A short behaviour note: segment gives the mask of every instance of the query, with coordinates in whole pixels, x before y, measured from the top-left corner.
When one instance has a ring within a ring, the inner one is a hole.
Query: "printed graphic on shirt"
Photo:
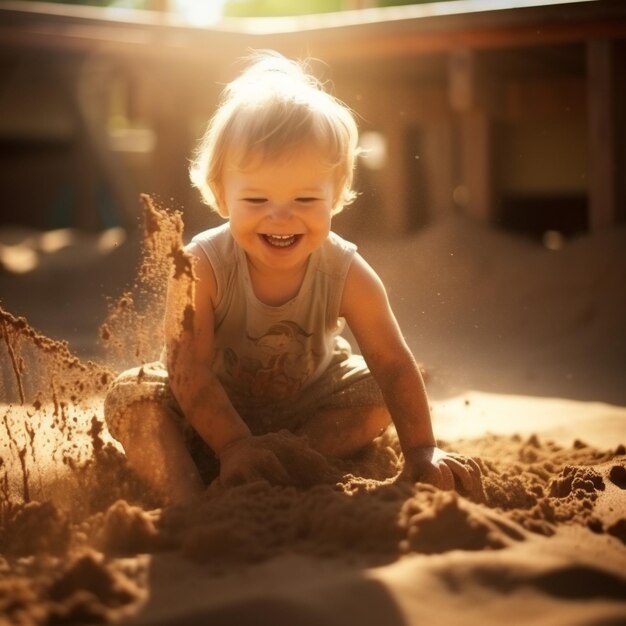
[[[241,355],[231,348],[221,350],[224,369],[231,380],[230,385],[233,391],[239,395],[269,398],[275,400],[285,399],[297,393],[315,370],[320,359],[308,346],[307,339],[312,336],[294,322],[285,320],[271,326],[266,333],[256,338],[248,335],[246,354]]]

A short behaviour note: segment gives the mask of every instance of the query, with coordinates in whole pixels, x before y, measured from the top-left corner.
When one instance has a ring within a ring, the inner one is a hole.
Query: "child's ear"
[[[215,209],[219,216],[225,219],[228,219],[229,217],[228,211],[223,209],[221,204],[216,204]]]
[[[217,199],[215,208],[217,212],[222,218],[227,219],[229,218],[229,213],[225,203]]]
[[[223,192],[221,186],[216,185],[212,190],[215,201],[215,209],[220,216],[226,219],[230,216],[229,215]]]

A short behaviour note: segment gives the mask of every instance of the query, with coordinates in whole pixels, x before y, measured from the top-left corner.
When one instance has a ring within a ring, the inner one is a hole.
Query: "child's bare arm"
[[[360,256],[356,255],[347,276],[342,302],[342,315],[346,320],[358,343],[362,353],[381,389],[396,429],[405,458],[405,475],[412,479],[430,483],[442,488],[454,489],[455,475],[467,491],[474,492],[479,488],[480,472],[475,462],[459,455],[446,453],[437,448],[433,432],[426,390],[417,364],[405,341],[389,304],[385,289],[379,277]]]
[[[212,372],[213,340],[215,277],[208,261],[196,255],[194,266],[196,279],[190,286],[186,280],[172,279],[168,286],[165,325],[167,364],[172,390],[188,420],[218,456],[226,445],[236,440],[250,435],[250,431],[233,408],[222,386]],[[189,252],[197,254],[193,245]]]
[[[380,279],[358,255],[350,268],[346,281],[342,303],[342,313],[355,337],[372,373],[380,386],[393,419],[403,450],[421,446],[435,446],[435,440],[431,425],[430,414],[426,393],[419,369],[403,337],[389,305],[385,290]]]
[[[213,306],[216,290],[215,274],[204,254],[192,244],[187,249],[195,258],[194,264],[196,279],[190,287],[188,281],[172,279],[168,287],[165,323],[167,362],[171,388],[188,421],[220,459],[220,479],[226,484],[234,484],[267,477],[283,476],[282,467],[272,453],[256,446],[246,445],[252,438],[250,430],[234,408],[223,387],[212,370],[214,335],[214,311]]]

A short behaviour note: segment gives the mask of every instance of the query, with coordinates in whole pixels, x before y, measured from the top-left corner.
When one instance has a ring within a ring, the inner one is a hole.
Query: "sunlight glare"
[[[150,153],[155,149],[156,143],[156,134],[151,128],[118,128],[109,131],[109,145],[113,151],[133,153]]]
[[[0,265],[4,267],[8,272],[16,274],[24,274],[33,271],[37,266],[39,261],[37,253],[30,246],[23,244],[13,245],[9,246],[0,244]]]
[[[126,231],[121,227],[113,227],[104,231],[98,236],[97,247],[100,252],[107,253],[118,247],[124,243],[126,239]]]
[[[369,169],[376,170],[384,169],[388,158],[388,150],[386,137],[382,133],[373,131],[364,131],[360,137],[360,146],[363,151],[363,165]]]
[[[197,26],[208,26],[216,23],[220,21],[222,16],[222,11],[225,0],[206,0],[199,2],[196,0],[172,0],[171,5],[172,11],[188,23]]]
[[[543,244],[547,249],[553,251],[557,251],[562,250],[565,244],[565,238],[561,232],[554,230],[548,230],[543,233],[542,240]]]
[[[42,233],[38,241],[38,245],[41,251],[47,253],[53,253],[58,251],[75,243],[76,237],[76,233],[73,229],[67,228],[62,228],[49,231]]]

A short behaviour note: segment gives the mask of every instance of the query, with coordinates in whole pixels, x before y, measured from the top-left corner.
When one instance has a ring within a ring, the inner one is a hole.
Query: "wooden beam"
[[[480,221],[491,222],[495,217],[495,190],[493,137],[494,123],[491,117],[485,111],[472,111],[464,114],[460,120],[460,161],[462,177],[461,186],[462,191],[456,199],[461,202],[467,215]]]
[[[454,182],[453,127],[449,117],[442,117],[432,121],[425,127],[424,140],[426,179],[428,185],[429,211],[428,217],[431,221],[450,214],[454,207],[453,198]]]
[[[110,53],[143,55],[162,58],[164,54],[201,65],[222,63],[232,55],[239,56],[249,47],[273,47],[288,54],[317,56],[332,64],[338,60],[395,59],[447,52],[459,48],[490,49],[509,49],[581,42],[590,39],[626,38],[626,4],[609,0],[558,2],[527,2],[525,7],[512,8],[503,0],[475,3],[468,0],[464,2],[448,2],[286,18],[261,18],[226,20],[210,28],[187,27],[159,12],[136,12],[116,13],[96,8],[7,1],[0,3],[0,45],[72,50],[76,52],[106,49]]]
[[[589,222],[591,231],[599,230],[615,224],[622,215],[620,184],[618,177],[624,170],[624,161],[620,143],[620,122],[617,109],[616,55],[614,42],[606,40],[590,40],[587,45],[587,89],[589,112],[588,116],[590,177],[589,182]]]
[[[449,73],[449,103],[452,110],[457,113],[460,177],[455,200],[460,207],[469,215],[482,221],[491,221],[495,216],[495,178],[493,172],[493,118],[498,102],[494,80],[485,64],[485,60],[475,50],[459,49],[450,52]]]
[[[405,125],[396,121],[387,125],[381,129],[387,141],[388,158],[382,179],[382,195],[383,209],[385,213],[385,231],[390,235],[403,233],[407,232],[410,223],[409,204],[407,196],[409,186],[407,177],[409,173],[406,162],[406,147],[407,137]]]

